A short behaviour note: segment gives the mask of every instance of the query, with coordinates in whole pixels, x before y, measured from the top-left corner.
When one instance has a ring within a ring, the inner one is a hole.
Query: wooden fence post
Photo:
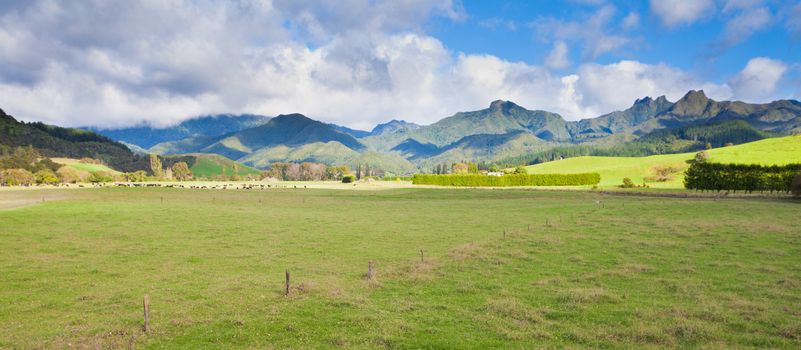
[[[288,296],[290,292],[290,274],[288,270],[286,270],[285,273],[285,296]]]
[[[369,260],[368,263],[368,271],[367,276],[368,280],[373,280],[374,278],[374,262],[371,260]]]
[[[145,333],[149,333],[150,329],[150,320],[149,303],[150,305],[149,298],[149,297],[146,293],[143,298],[144,321],[144,323],[143,328]]]
[[[421,263],[424,262],[424,253],[422,249],[420,250],[421,262]]]

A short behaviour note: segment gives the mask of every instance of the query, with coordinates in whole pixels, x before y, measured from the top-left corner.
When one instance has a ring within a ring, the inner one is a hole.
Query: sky
[[[801,0],[653,0],[649,1],[573,0],[486,1],[432,0],[252,0],[230,1],[194,0],[1,0],[0,5],[0,108],[20,119],[69,126],[119,127],[146,124],[165,127],[195,116],[228,113],[278,114],[301,113],[315,119],[368,130],[378,123],[398,118],[426,125],[458,112],[486,108],[494,99],[510,100],[526,108],[553,111],[572,121],[627,108],[639,97],[664,95],[674,102],[691,89],[703,89],[710,98],[758,103],[779,99],[801,99]]]

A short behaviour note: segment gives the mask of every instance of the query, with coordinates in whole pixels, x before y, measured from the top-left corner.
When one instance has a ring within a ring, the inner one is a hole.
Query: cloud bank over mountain
[[[678,99],[689,89],[703,89],[714,99],[740,99],[752,102],[789,97],[781,86],[794,66],[771,57],[753,57],[743,64],[740,72],[721,81],[710,81],[668,62],[645,63],[631,58],[596,63],[593,58],[632,44],[629,37],[619,34],[589,36],[572,25],[553,22],[534,30],[554,41],[546,62],[536,63],[509,60],[489,53],[456,52],[431,33],[432,20],[458,23],[472,18],[461,3],[447,0],[383,1],[352,0],[341,2],[319,1],[94,1],[64,2],[41,0],[35,1],[5,1],[0,7],[0,105],[20,118],[64,125],[124,126],[146,121],[154,125],[170,125],[191,116],[218,113],[253,113],[265,115],[299,112],[325,121],[365,129],[394,118],[427,124],[458,111],[479,109],[492,100],[504,99],[562,114],[566,119],[574,120],[628,107],[635,99],[648,95]],[[705,11],[716,11],[716,6],[683,5],[667,10],[653,1],[652,10],[668,28],[699,22]],[[620,11],[604,4],[589,19],[599,29],[609,28]],[[755,30],[762,22],[726,27],[721,40]],[[630,11],[615,24],[626,30],[639,26],[640,15]],[[569,52],[580,52],[586,59],[572,63]],[[788,18],[787,28],[796,27]],[[569,46],[587,44],[575,50]]]

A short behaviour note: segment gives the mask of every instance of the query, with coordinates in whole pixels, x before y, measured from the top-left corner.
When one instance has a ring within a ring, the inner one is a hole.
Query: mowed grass
[[[638,185],[642,184],[644,178],[654,176],[654,166],[671,166],[677,168],[687,168],[686,161],[694,158],[696,152],[692,153],[673,154],[644,157],[578,157],[528,166],[527,170],[533,174],[556,173],[573,173],[596,172],[601,173],[601,181],[600,186],[615,186],[620,185],[624,177],[629,177]],[[772,165],[783,165],[793,163],[801,163],[801,135],[772,138],[735,146],[716,148],[708,151],[711,162],[728,163]],[[683,188],[683,170],[673,175],[672,181],[647,183],[652,187]]]
[[[113,188],[13,192],[14,199],[46,197],[44,203],[0,211],[0,348],[475,348],[654,348],[677,347],[732,348],[765,347],[794,349],[801,348],[801,231],[797,222],[801,204],[791,201],[652,198],[603,196],[597,193],[505,190],[397,189],[370,191],[292,189],[248,191]],[[142,295],[150,294],[152,333],[142,333]],[[285,268],[291,272],[293,288],[289,298],[282,295]],[[376,261],[377,281],[365,281],[368,260]]]

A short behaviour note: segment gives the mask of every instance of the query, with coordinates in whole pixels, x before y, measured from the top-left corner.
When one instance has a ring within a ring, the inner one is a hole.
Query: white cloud
[[[613,53],[632,43],[632,39],[627,36],[613,32],[610,28],[610,24],[614,17],[616,10],[613,5],[603,5],[594,12],[577,20],[562,20],[551,17],[537,19],[530,24],[541,39],[549,42],[553,40],[580,43],[582,47],[582,56],[587,60],[596,58],[604,54]]]
[[[764,7],[758,7],[739,14],[728,21],[722,34],[721,43],[724,46],[732,46],[746,40],[756,32],[768,26],[772,21],[773,16],[768,8]]]
[[[563,69],[569,67],[570,61],[568,54],[568,47],[566,43],[562,41],[558,41],[560,42],[556,42],[552,50],[545,59],[545,66],[549,68],[556,69]]]
[[[787,65],[780,61],[764,57],[759,57],[749,60],[744,69],[729,81],[734,94],[734,98],[749,102],[763,102],[768,99],[776,98],[776,91],[780,81],[788,69]]]
[[[684,24],[691,24],[707,16],[711,15],[715,8],[714,0],[650,0],[650,5],[651,11],[659,17],[664,25],[668,27],[673,27]]]
[[[789,10],[786,24],[788,29],[794,34],[801,37],[801,0]]]
[[[727,13],[739,10],[745,10],[760,6],[766,1],[762,0],[727,0],[724,5],[722,11],[723,13]]]
[[[510,61],[491,55],[455,53],[421,29],[432,15],[461,21],[465,15],[459,4],[451,1],[385,1],[353,0],[343,4],[323,1],[319,6],[287,1],[202,2],[177,0],[110,3],[105,1],[87,2],[21,1],[17,4],[3,2],[0,13],[0,108],[17,117],[63,125],[125,126],[146,120],[157,125],[171,124],[191,116],[218,113],[258,113],[269,115],[298,112],[329,122],[368,129],[395,117],[421,123],[431,123],[456,112],[484,108],[494,99],[509,99],[527,108],[554,111],[571,120],[629,107],[636,98],[665,94],[674,100],[690,89],[705,89],[712,98],[731,98],[733,88],[740,95],[755,96],[754,78],[744,73],[730,81],[731,86],[700,81],[694,75],[667,65],[625,61],[609,64],[582,64],[567,73],[553,71],[570,67],[568,52],[575,42],[586,44],[583,54],[590,57],[619,49],[631,40],[610,30],[615,8],[606,5],[577,21],[542,20],[555,25],[540,32],[556,44],[542,66]],[[750,64],[742,72],[758,71]]]
[[[640,21],[640,17],[638,13],[636,12],[630,12],[623,20],[621,24],[622,27],[626,29],[631,29],[636,27],[639,26]]]

